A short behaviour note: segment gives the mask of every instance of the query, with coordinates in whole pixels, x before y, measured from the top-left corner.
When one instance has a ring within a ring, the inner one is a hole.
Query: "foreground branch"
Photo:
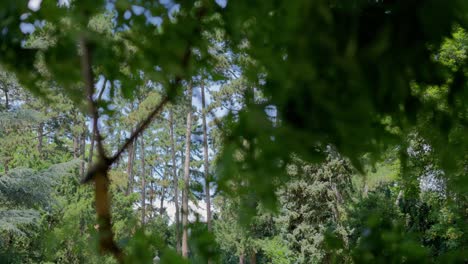
[[[84,37],[80,37],[80,43],[82,50],[81,63],[82,73],[84,81],[88,104],[89,111],[91,115],[93,123],[93,131],[95,131],[97,139],[97,143],[98,153],[100,157],[105,157],[105,154],[102,142],[102,138],[98,127],[98,123],[99,115],[96,101],[93,99],[94,91],[94,76],[93,76],[90,50],[89,45]]]
[[[93,121],[93,131],[95,132],[98,152],[99,156],[99,160],[96,166],[89,170],[85,181],[94,180],[95,188],[95,198],[97,219],[98,223],[99,239],[99,244],[101,253],[111,253],[119,263],[124,263],[124,256],[122,252],[115,242],[112,228],[109,187],[108,171],[111,164],[105,154],[102,141],[102,138],[98,128],[99,115],[97,105],[93,98],[94,90],[94,78],[92,70],[91,56],[88,44],[83,36],[80,40],[80,44],[82,49],[81,64],[83,77],[86,90],[89,110]]]

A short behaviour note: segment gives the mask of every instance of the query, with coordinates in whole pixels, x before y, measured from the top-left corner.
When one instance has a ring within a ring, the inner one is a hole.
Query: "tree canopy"
[[[361,263],[390,262],[462,263],[467,261],[468,123],[467,54],[468,1],[456,0],[445,2],[435,0],[269,1],[181,1],[119,0],[19,1],[5,0],[0,3],[0,174],[0,256],[9,262],[112,263],[183,263],[188,262],[218,263]],[[33,238],[42,235],[48,238],[41,242]]]

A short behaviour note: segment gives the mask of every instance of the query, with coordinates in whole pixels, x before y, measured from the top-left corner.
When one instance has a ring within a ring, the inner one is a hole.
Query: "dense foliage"
[[[98,0],[24,1],[3,0],[0,4],[0,263],[436,263],[468,263],[468,93],[467,84],[468,5],[466,1],[367,0],[211,1]]]

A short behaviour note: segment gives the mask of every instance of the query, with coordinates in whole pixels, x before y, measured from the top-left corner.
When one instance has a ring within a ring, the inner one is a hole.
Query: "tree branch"
[[[161,112],[163,108],[169,101],[169,97],[166,95],[159,104],[153,110],[137,127],[128,139],[124,143],[120,149],[109,159],[110,163],[115,162],[128,147],[131,143],[134,140],[142,133],[155,117],[159,113]],[[182,58],[181,67],[185,73],[189,65],[191,54],[192,56],[192,43],[193,42],[189,41],[186,49]],[[175,80],[171,86],[168,90],[174,90],[178,88],[182,82],[184,76],[179,75],[175,77]],[[205,9],[202,8],[198,14],[198,18],[200,21],[205,13]],[[200,33],[199,26],[195,32]]]
[[[89,159],[88,157],[89,163],[90,164],[92,164],[93,156],[94,144],[96,140],[96,128],[98,127],[93,127],[91,141],[90,149],[89,154]],[[96,101],[97,102],[99,102],[101,99],[106,88],[106,84],[107,80],[105,80],[102,88],[100,92]],[[109,84],[112,85],[112,84],[113,83]]]
[[[156,116],[156,115],[160,113],[164,107],[169,101],[169,99],[166,95],[162,100],[151,112],[143,121],[138,124],[140,125],[138,125],[130,136],[118,150],[109,160],[111,164],[115,162],[134,140],[144,131]]]
[[[83,77],[85,84],[86,91],[89,111],[92,117],[93,123],[93,130],[95,131],[97,139],[97,145],[98,153],[101,158],[106,158],[102,142],[102,138],[98,127],[98,123],[99,115],[96,103],[93,98],[94,92],[94,78],[91,65],[91,59],[89,46],[84,36],[80,37],[80,44],[82,49],[81,64]]]
[[[98,163],[93,168],[89,170],[86,178],[94,180],[95,186],[95,193],[96,211],[99,228],[99,239],[100,251],[103,253],[111,253],[120,264],[124,262],[124,254],[114,241],[114,235],[112,230],[112,226],[110,206],[109,181],[107,173],[111,163],[109,163],[104,151],[102,140],[98,127],[98,123],[99,115],[96,103],[93,99],[94,89],[94,79],[93,75],[90,50],[87,42],[85,38],[81,36],[80,43],[82,49],[81,64],[82,72],[86,90],[89,110],[93,120],[93,129],[96,133],[96,137],[99,159]]]

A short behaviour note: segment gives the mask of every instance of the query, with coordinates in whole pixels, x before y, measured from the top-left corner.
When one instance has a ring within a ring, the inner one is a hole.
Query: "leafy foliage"
[[[387,0],[319,1],[152,1],[146,0],[22,1],[5,0],[0,3],[0,233],[1,242],[0,257],[10,263],[31,263],[47,261],[66,263],[160,262],[164,263],[205,262],[339,263],[467,262],[467,222],[468,100],[466,51],[468,3],[462,0],[393,1]],[[199,223],[203,198],[215,196],[214,230]],[[197,88],[206,85],[209,105],[200,111]],[[190,244],[190,254],[185,259],[177,255],[181,245]],[[203,162],[202,145],[209,145],[209,163]],[[80,179],[94,183],[94,192],[80,185]],[[37,237],[48,233],[50,240],[46,248]],[[209,127],[201,129],[200,118],[209,116]],[[212,192],[202,190],[205,178],[213,187]],[[114,257],[96,255],[98,244],[101,253],[111,253]],[[210,138],[201,140],[202,131]]]

